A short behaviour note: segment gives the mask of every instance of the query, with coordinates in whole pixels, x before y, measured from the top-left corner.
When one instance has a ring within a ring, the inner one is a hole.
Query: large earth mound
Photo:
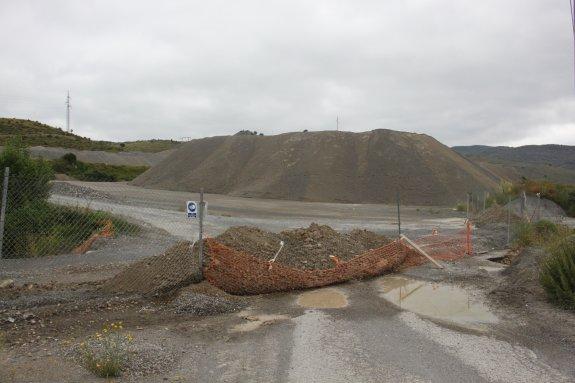
[[[241,135],[212,137],[194,140],[180,146],[175,152],[133,181],[135,185],[153,188],[198,192],[202,186],[206,192],[238,196],[313,201],[365,203],[387,203],[395,201],[397,190],[401,193],[402,202],[409,204],[426,205],[450,205],[465,199],[467,192],[481,192],[497,187],[498,179],[472,162],[431,137],[426,135],[385,130],[375,130],[370,132],[358,133],[329,131],[289,133],[271,136]]]

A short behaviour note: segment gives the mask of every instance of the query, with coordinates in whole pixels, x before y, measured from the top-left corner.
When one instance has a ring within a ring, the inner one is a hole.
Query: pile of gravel
[[[51,190],[52,194],[68,196],[77,198],[88,199],[94,199],[101,200],[110,201],[114,199],[111,195],[90,188],[69,183],[68,182],[54,181],[51,186]]]
[[[146,296],[156,296],[168,294],[182,287],[201,281],[201,276],[197,251],[197,246],[192,250],[192,243],[183,241],[169,248],[161,254],[143,259],[131,265],[106,282],[102,287],[103,292],[114,294],[122,293],[127,294],[136,294]]]
[[[335,266],[328,256],[333,255],[344,261],[348,260],[371,249],[377,248],[389,243],[390,241],[387,237],[365,230],[355,230],[349,233],[339,233],[328,226],[313,223],[307,228],[301,228],[275,233],[269,232],[253,227],[242,226],[238,227],[232,227],[215,238],[218,242],[232,248],[266,260],[273,258],[280,246],[280,241],[284,241],[284,246],[277,258],[277,262],[299,269],[325,269]]]

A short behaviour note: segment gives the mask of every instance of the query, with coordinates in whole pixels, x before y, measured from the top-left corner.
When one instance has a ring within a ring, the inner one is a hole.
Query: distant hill
[[[477,145],[472,146],[456,146],[451,148],[476,162],[487,170],[501,177],[511,181],[516,181],[523,177],[540,180],[544,179],[554,182],[575,184],[575,146],[557,145],[532,145],[517,147],[496,146],[496,147]]]
[[[33,146],[37,146],[67,148],[82,150],[93,150],[113,152],[132,152],[137,151],[142,152],[155,153],[175,148],[180,144],[180,142],[171,140],[146,140],[123,142],[97,141],[66,132],[59,128],[52,127],[35,121],[11,118],[0,118],[0,146],[5,145],[7,141],[16,136],[20,136],[26,145]]]
[[[375,131],[359,133],[328,131],[288,133],[270,136],[248,135],[221,136],[193,140],[183,144],[165,159],[134,180],[134,184],[147,187],[175,190],[196,191],[203,187],[206,192],[239,196],[311,201],[366,203],[389,203],[395,201],[397,190],[401,193],[402,203],[421,205],[449,205],[465,200],[467,191],[481,192],[498,187],[499,178],[427,135],[384,130]]]

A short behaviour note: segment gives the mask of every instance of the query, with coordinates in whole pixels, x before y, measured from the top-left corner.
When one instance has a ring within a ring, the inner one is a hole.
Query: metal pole
[[[203,188],[201,188],[200,193],[199,216],[199,259],[200,277],[203,278],[203,226],[204,206],[204,198],[203,194],[204,194]]]
[[[400,195],[398,190],[396,193],[397,210],[398,226],[398,237],[401,237],[401,225],[400,206]]]
[[[2,251],[3,247],[5,219],[5,214],[7,203],[8,188],[9,176],[9,172],[10,170],[8,166],[5,169],[3,185],[2,198],[0,210],[0,259],[3,256]]]
[[[467,193],[467,200],[466,215],[466,219],[469,220],[470,203],[470,199],[471,193]]]
[[[512,197],[508,196],[507,213],[507,246],[511,245],[510,244],[510,228],[511,214],[510,212],[511,208],[510,201],[511,203],[511,198]]]

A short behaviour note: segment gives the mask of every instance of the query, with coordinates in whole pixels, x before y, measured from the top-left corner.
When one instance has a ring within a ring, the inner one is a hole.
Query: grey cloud
[[[333,129],[338,114],[344,130],[359,131],[381,128],[414,131],[432,135],[447,144],[509,144],[554,142],[553,130],[564,143],[575,144],[575,103],[573,81],[573,45],[568,4],[535,0],[481,1],[442,0],[340,1],[219,1],[207,2],[175,1],[158,2],[136,1],[0,1],[0,115],[37,119],[63,127],[65,91],[71,89],[73,100],[73,125],[78,133],[104,139],[172,138],[227,134],[243,129],[259,130],[269,134],[302,129]]]

